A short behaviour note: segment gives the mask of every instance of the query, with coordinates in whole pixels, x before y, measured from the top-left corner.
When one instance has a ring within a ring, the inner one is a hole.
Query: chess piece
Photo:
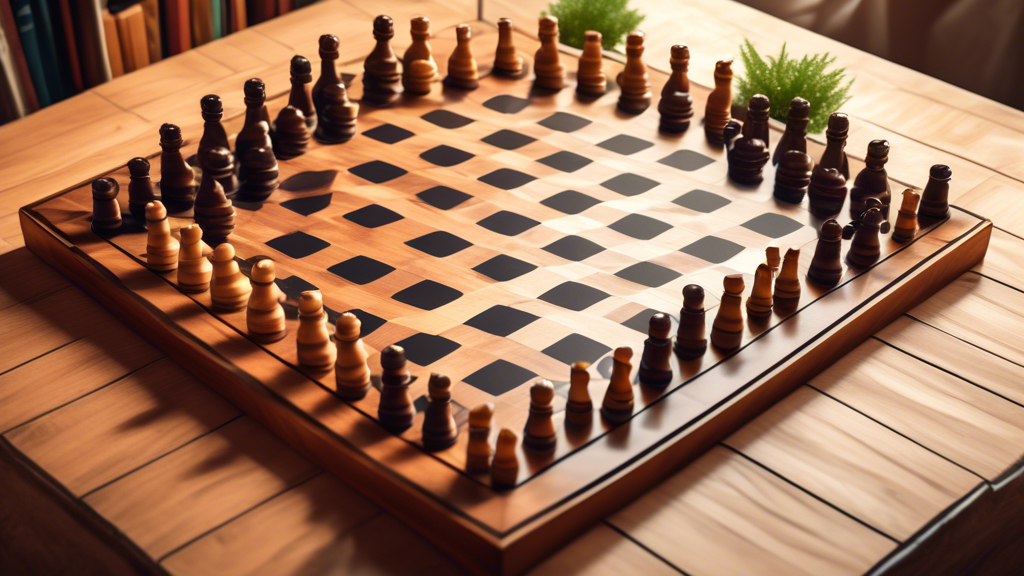
[[[645,342],[638,373],[640,383],[656,388],[664,388],[671,382],[673,374],[670,361],[672,353],[671,326],[671,319],[667,314],[657,313],[652,315],[649,321],[648,337]]]
[[[355,401],[364,398],[371,387],[370,370],[367,363],[368,354],[360,337],[361,322],[352,312],[344,312],[338,319],[336,324],[335,341],[337,348],[337,357],[335,365],[336,386],[335,391],[340,398],[347,401]]]
[[[249,150],[260,147],[272,148],[271,137],[269,133],[270,125],[269,115],[265,106],[266,96],[265,86],[262,80],[254,77],[245,82],[244,89],[244,100],[246,109],[244,123],[235,140],[235,156],[241,164],[239,172],[239,177],[243,184],[248,177],[245,161]],[[261,122],[265,123],[265,126],[261,126]]]
[[[323,298],[321,292],[317,290],[310,290],[301,292],[298,302],[298,315],[299,325],[296,332],[297,358],[299,365],[319,371],[329,370],[336,362],[337,348],[331,341],[327,325],[328,319],[323,303]]]
[[[204,174],[197,193],[194,206],[194,215],[196,223],[201,227],[207,243],[213,247],[225,241],[234,230],[236,213],[232,203],[226,196],[220,180],[226,177],[228,172],[233,172],[234,163],[230,150],[225,147],[216,147],[207,151],[206,156],[201,158]]]
[[[671,48],[670,64],[672,73],[662,90],[658,108],[660,116],[659,130],[666,133],[682,133],[688,129],[693,113],[693,99],[689,92],[688,66],[690,57],[688,47],[683,45],[676,45]]]
[[[774,193],[774,198],[784,202],[798,204],[802,202],[808,190],[812,176],[813,162],[810,156],[804,152],[797,150],[789,150],[782,157],[777,166]]]
[[[210,149],[218,147],[229,147],[228,138],[226,131],[221,122],[223,115],[223,105],[220,96],[210,94],[203,97],[200,102],[201,114],[204,121],[204,131],[199,143],[196,156],[201,160]],[[202,160],[199,165],[202,167]]]
[[[167,211],[161,201],[156,200],[147,204],[145,215],[148,229],[147,246],[147,267],[158,272],[168,272],[177,269],[177,258],[179,243],[171,234],[169,223],[167,217]]]
[[[438,451],[450,447],[457,441],[458,429],[452,414],[451,403],[451,382],[448,376],[432,373],[428,382],[428,392],[429,402],[426,408],[422,425],[422,441],[425,448],[429,451]]]
[[[924,227],[947,219],[950,215],[948,199],[949,184],[952,174],[949,166],[939,164],[931,167],[928,181],[921,195],[918,217]]]
[[[772,288],[772,282],[773,276],[771,267],[766,263],[758,264],[754,277],[754,282],[751,293],[746,302],[747,312],[750,317],[759,319],[770,317],[773,305]]]
[[[731,117],[732,92],[731,85],[733,74],[731,68],[732,60],[717,61],[714,75],[715,87],[708,98],[705,111],[705,134],[708,142],[720,145],[724,144],[723,129]]]
[[[558,19],[552,15],[540,18],[538,36],[542,46],[537,50],[534,60],[535,86],[543,89],[554,90],[559,90],[565,87],[565,70],[560,61],[558,46]]]
[[[411,382],[411,376],[406,366],[406,358],[404,349],[396,345],[390,345],[381,351],[381,364],[382,368],[381,381],[382,385],[378,410],[378,418],[382,426],[393,433],[399,433],[410,427],[413,422],[415,411],[408,389]]]
[[[751,138],[747,136],[741,136],[735,140],[727,152],[728,168],[728,175],[735,182],[745,185],[758,185],[763,179],[763,168],[768,163],[770,156],[765,142],[757,138]]]
[[[650,106],[652,99],[648,71],[643,59],[645,34],[639,30],[627,34],[626,51],[627,55],[625,67],[618,77],[618,83],[620,90],[620,94],[617,105],[620,110],[632,114],[639,114]]]
[[[278,187],[279,170],[276,158],[271,147],[263,146],[248,150],[247,155],[241,163],[247,174],[247,178],[242,184],[240,193],[243,197],[255,201],[262,201],[268,198]],[[265,123],[260,122],[262,126],[266,127]]]
[[[867,211],[871,208],[876,208],[881,212],[883,209],[882,201],[876,198],[870,197],[865,200],[865,209],[858,214],[843,229],[843,239],[846,240],[850,239],[855,235],[856,231],[864,225],[864,217]],[[890,227],[890,223],[884,218],[880,227],[880,232],[884,234],[889,232]]]
[[[593,404],[588,388],[590,377],[588,370],[590,364],[585,362],[576,362],[571,366],[570,379],[570,386],[565,411],[566,424],[579,427],[586,426],[592,423]]]
[[[119,191],[119,184],[112,178],[105,177],[93,181],[91,186],[93,211],[91,228],[94,233],[101,235],[108,235],[114,233],[121,227],[122,219],[120,207],[116,199]]]
[[[773,302],[775,310],[786,311],[794,310],[798,306],[802,288],[799,279],[799,264],[800,248],[789,248],[786,253],[780,270],[775,280]]]
[[[282,295],[275,283],[276,275],[276,268],[273,262],[267,258],[259,261],[253,266],[250,277],[250,281],[252,288],[247,305],[246,318],[248,331],[251,337],[260,343],[271,343],[283,339],[286,334],[285,314],[280,301]]]
[[[183,142],[180,128],[176,125],[164,123],[160,129],[161,165],[161,175],[160,186],[162,199],[168,212],[173,213],[185,212],[192,208],[196,189],[196,184],[193,170],[186,162],[181,153]]]
[[[319,134],[319,125],[328,105],[337,104],[342,101],[348,102],[347,89],[337,71],[336,61],[339,57],[339,40],[335,35],[325,34],[319,37],[319,53],[321,60],[321,73],[312,89],[311,94],[318,122],[317,134]]]
[[[578,62],[577,81],[577,93],[582,95],[595,97],[603,95],[607,89],[607,78],[603,70],[602,39],[601,33],[596,31],[586,31],[583,50]]]
[[[191,224],[181,228],[179,232],[181,237],[178,255],[177,274],[177,281],[179,288],[185,292],[194,293],[204,292],[209,288],[212,277],[212,266],[210,262],[203,254],[202,230],[197,224]]]
[[[829,219],[824,222],[819,230],[818,239],[815,250],[807,275],[808,280],[823,287],[833,287],[839,282],[843,274],[841,258],[842,238],[842,228],[835,219]]]
[[[896,222],[893,228],[892,239],[897,242],[903,243],[913,239],[916,234],[918,226],[917,219],[917,211],[920,198],[920,194],[910,189],[906,189],[903,193],[902,201],[897,216]]]
[[[349,101],[344,85],[340,85],[337,90],[332,91],[324,98],[327,102],[323,112],[319,114],[318,126],[315,135],[318,141],[325,144],[333,144],[345,142],[351,139],[356,131],[356,123],[360,105]]]
[[[765,263],[768,265],[772,272],[773,276],[778,272],[781,262],[781,256],[779,246],[768,246],[765,251],[766,255]]]
[[[437,66],[432,54],[432,50],[429,43],[430,31],[430,22],[428,18],[424,16],[416,16],[411,19],[410,28],[410,33],[413,40],[405,52],[402,59],[403,67],[403,73],[408,73],[408,68],[413,61],[422,60],[433,70],[433,74],[428,82],[432,82],[435,78],[437,71]]]
[[[850,191],[850,215],[855,218],[867,209],[865,202],[867,198],[877,198],[882,204],[882,213],[883,219],[887,220],[889,215],[889,205],[891,201],[891,190],[885,169],[890,146],[886,140],[874,140],[869,143],[867,156],[865,160],[866,167],[858,174]]]
[[[222,243],[213,250],[212,257],[212,279],[210,287],[211,297],[214,308],[227,312],[237,311],[246,307],[252,288],[250,282],[241,272],[235,259],[235,251],[232,245],[228,243]]]
[[[518,437],[512,430],[505,428],[500,431],[497,438],[494,456],[491,466],[491,479],[493,488],[502,489],[514,487],[518,478],[519,466],[516,448]]]
[[[290,79],[291,87],[288,101],[288,105],[293,106],[301,112],[308,130],[311,134],[315,130],[317,123],[316,109],[313,102],[311,88],[312,77],[311,64],[308,59],[297,54],[290,61]]]
[[[146,158],[137,157],[128,161],[127,166],[129,170],[129,180],[128,189],[129,199],[128,204],[129,212],[136,221],[141,223],[145,223],[146,204],[155,200],[160,200],[160,196],[156,192],[150,174],[150,163]]]
[[[712,327],[711,336],[711,343],[724,352],[730,352],[739,348],[741,344],[744,329],[742,307],[742,296],[745,286],[742,274],[733,274],[725,277],[723,282],[724,292]]]
[[[308,147],[311,138],[311,134],[302,111],[291,105],[287,105],[280,112],[275,121],[274,129],[273,148],[276,158],[287,159],[296,157],[305,153]]]
[[[768,126],[770,103],[768,97],[762,94],[754,94],[748,101],[747,115],[742,130],[742,135],[751,138],[762,139],[767,149],[770,145],[769,137],[770,133]]]
[[[554,398],[554,389],[552,383],[547,380],[541,380],[531,386],[530,393],[531,398],[528,418],[524,432],[523,443],[525,447],[535,451],[544,452],[554,450],[556,443],[556,432],[552,417],[553,413],[552,403]]]
[[[706,352],[707,344],[705,329],[704,291],[702,287],[696,284],[690,284],[683,288],[683,305],[680,311],[679,323],[674,350],[678,357],[685,360],[698,358]]]
[[[779,165],[788,151],[797,151],[806,154],[806,136],[809,119],[810,103],[799,96],[791,100],[785,130],[780,139],[772,158],[773,165]]]
[[[812,215],[818,218],[831,218],[839,215],[846,198],[846,180],[836,168],[828,168],[820,164],[813,169],[808,190],[809,210]]]
[[[508,18],[499,18],[498,23],[498,41],[493,68],[493,73],[510,78],[520,78],[525,71],[522,57],[518,55],[514,42],[513,33],[514,26],[512,20]]]
[[[883,218],[881,210],[876,207],[867,209],[862,218],[860,226],[854,236],[846,256],[846,260],[849,265],[864,268],[869,266],[878,260],[880,254],[879,229]]]
[[[732,149],[734,141],[740,136],[742,129],[742,124],[737,120],[731,119],[727,121],[725,126],[722,131],[722,142],[727,152]]]
[[[392,17],[381,15],[376,17],[373,23],[373,35],[376,43],[374,48],[364,61],[364,69],[363,82],[364,88],[362,101],[379,106],[386,106],[394,103],[400,97],[400,83],[399,62],[391,46],[390,42],[394,35],[394,27]]]
[[[631,376],[632,365],[630,361],[634,352],[628,347],[621,347],[616,349],[613,355],[613,364],[612,371],[603,401],[601,412],[605,419],[615,425],[621,424],[629,420],[632,415],[634,406],[634,392],[632,387]]]
[[[479,80],[476,62],[472,54],[470,46],[471,38],[471,27],[466,24],[461,24],[456,27],[457,44],[448,61],[448,74],[444,81],[446,86],[464,90],[475,90],[479,85]]]
[[[475,474],[489,471],[492,452],[489,443],[489,439],[494,408],[493,403],[481,403],[470,410],[468,420],[468,437],[466,463],[467,472]]]
[[[826,148],[817,164],[825,168],[833,168],[838,170],[845,180],[849,180],[849,162],[845,151],[845,147],[849,129],[849,118],[845,113],[835,112],[830,115],[826,130]]]
[[[436,66],[432,66],[428,60],[414,60],[404,66],[403,79],[403,87],[405,93],[413,96],[421,96],[429,94],[437,74]]]

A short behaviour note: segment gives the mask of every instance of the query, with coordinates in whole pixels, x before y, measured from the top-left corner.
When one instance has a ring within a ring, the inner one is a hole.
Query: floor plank
[[[0,256],[0,310],[21,302],[42,297],[53,292],[71,285],[69,280],[24,248],[12,250]]]
[[[1024,185],[1019,181],[996,174],[969,190],[955,202],[956,205],[991,219],[996,225],[1018,235],[1024,235]]]
[[[680,571],[666,562],[658,558],[633,541],[625,537],[605,523],[600,523],[583,534],[529,572],[530,576],[562,576],[569,574],[580,576],[616,576],[679,575]]]
[[[997,228],[993,229],[988,251],[983,262],[977,265],[973,270],[1020,289],[1024,290],[1024,268],[1020,256],[1024,248],[1024,240]]]

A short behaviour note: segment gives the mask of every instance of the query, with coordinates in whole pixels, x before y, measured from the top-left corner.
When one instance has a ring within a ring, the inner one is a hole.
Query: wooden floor
[[[177,121],[190,134],[199,133],[198,100],[205,93],[220,93],[230,115],[241,112],[243,80],[259,75],[271,86],[286,86],[287,61],[295,52],[314,55],[317,35],[329,29],[343,38],[344,61],[356,67],[370,47],[370,20],[381,11],[404,23],[414,13],[428,14],[436,30],[476,18],[476,5],[468,2],[326,1],[131,74],[0,129],[0,486],[0,518],[28,518],[16,525],[0,520],[0,539],[54,540],[54,546],[23,547],[19,557],[0,550],[0,566],[31,566],[41,572],[139,573],[164,570],[176,574],[457,574],[460,569],[398,521],[304,459],[111,317],[105,310],[21,247],[16,208],[119,164],[155,139],[160,122]],[[922,182],[929,164],[944,162],[954,167],[954,203],[993,219],[997,227],[986,261],[896,322],[700,458],[536,567],[533,574],[844,574],[869,572],[901,545],[934,528],[933,521],[973,501],[974,494],[1006,483],[1024,454],[1024,239],[1024,114],[838,44],[726,0],[651,0],[646,2],[649,64],[660,67],[668,46],[682,39],[692,47],[691,80],[707,85],[714,60],[734,50],[744,35],[769,52],[786,40],[794,51],[831,50],[855,76],[850,151],[860,157],[869,139],[887,138],[912,172],[890,174],[896,180]],[[544,1],[486,2],[485,20],[512,14],[528,32]]]

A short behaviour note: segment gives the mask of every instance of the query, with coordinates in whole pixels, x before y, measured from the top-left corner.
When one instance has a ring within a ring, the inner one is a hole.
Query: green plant
[[[837,59],[826,53],[803,57],[799,61],[789,56],[784,43],[778,56],[763,59],[749,40],[745,39],[740,51],[747,75],[738,79],[737,88],[738,102],[746,102],[754,94],[765,94],[771,102],[770,116],[785,123],[788,114],[790,101],[796,97],[802,97],[810,102],[810,115],[809,132],[818,133],[825,129],[829,115],[837,110],[849,100],[849,93],[853,78],[844,84],[846,68],[842,68],[826,71]]]
[[[625,35],[637,28],[645,17],[635,9],[627,9],[628,0],[562,0],[548,5],[549,13],[559,19],[560,42],[566,45],[583,49],[585,31],[592,30],[601,32],[603,49],[612,50],[623,41]],[[542,16],[546,16],[548,12],[542,12]]]

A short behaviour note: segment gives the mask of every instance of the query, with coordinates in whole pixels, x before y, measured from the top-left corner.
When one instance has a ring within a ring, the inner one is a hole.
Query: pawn
[[[664,388],[671,382],[673,374],[671,364],[672,347],[671,334],[671,319],[667,314],[657,313],[652,315],[649,321],[648,337],[645,342],[638,373],[640,383],[657,388]]]
[[[812,178],[813,162],[810,156],[803,151],[795,150],[789,150],[782,156],[777,169],[774,191],[774,198],[784,202],[798,204],[802,202],[807,192]]]
[[[724,144],[723,129],[731,117],[732,92],[731,85],[733,74],[731,68],[732,60],[717,61],[714,73],[715,87],[707,99],[704,122],[706,138],[710,143],[720,145]]]
[[[364,71],[363,80],[364,88],[362,100],[378,106],[386,106],[394,103],[400,95],[400,83],[399,62],[391,46],[390,42],[394,35],[394,24],[392,18],[384,14],[376,17],[373,23],[373,33],[376,43],[374,48],[364,61]]]
[[[359,110],[359,105],[348,100],[346,91],[338,92],[339,99],[327,105],[319,118],[315,136],[318,141],[325,144],[334,144],[346,142],[352,138],[356,131],[356,122]]]
[[[209,260],[203,255],[202,230],[198,225],[193,224],[182,227],[179,232],[181,239],[178,255],[177,272],[178,287],[184,292],[195,293],[205,292],[209,288],[212,277],[212,266]]]
[[[939,164],[931,167],[929,175],[929,180],[921,195],[920,207],[918,216],[922,225],[930,225],[947,219],[950,214],[948,199],[949,184],[952,174],[949,166]]]
[[[425,448],[429,451],[438,451],[450,447],[456,442],[458,434],[458,428],[452,414],[451,403],[451,381],[446,375],[432,373],[428,382],[428,392],[429,402],[426,408],[422,425],[422,441]]]
[[[847,195],[846,181],[842,174],[835,168],[828,168],[820,164],[813,169],[808,190],[809,210],[812,215],[818,218],[832,218],[840,214]]]
[[[771,267],[766,262],[758,265],[754,277],[754,282],[751,293],[746,302],[747,312],[750,317],[759,319],[770,317],[773,305],[772,288],[772,282],[773,276]]]
[[[290,61],[290,77],[291,89],[289,94],[288,105],[297,109],[303,114],[303,118],[309,132],[311,133],[315,130],[317,123],[317,116],[315,107],[313,102],[310,84],[312,80],[311,62],[303,56],[296,55]]]
[[[835,168],[843,176],[844,180],[848,180],[850,175],[848,158],[845,151],[845,147],[849,129],[849,118],[845,113],[835,112],[829,116],[826,132],[826,147],[818,164],[825,168]]]
[[[130,160],[127,164],[129,171],[129,177],[128,192],[129,196],[128,205],[130,214],[137,222],[144,223],[147,204],[155,200],[160,200],[160,196],[155,190],[150,174],[150,163],[146,158],[137,157]]]
[[[772,157],[773,164],[777,166],[788,152],[795,151],[806,153],[806,136],[809,119],[810,103],[799,96],[791,100],[785,130]]]
[[[405,93],[415,96],[421,96],[429,94],[430,91],[437,74],[436,65],[432,65],[428,60],[414,60],[404,66],[403,81],[403,86]]]
[[[778,271],[782,261],[779,246],[768,246],[765,251],[766,253],[766,258],[765,262],[772,271],[773,277]]]
[[[632,365],[630,361],[634,352],[628,347],[620,347],[615,350],[613,357],[613,364],[612,371],[603,401],[601,412],[605,419],[616,425],[628,421],[632,415],[634,406],[634,392],[632,387],[631,376]]]
[[[240,193],[245,198],[256,201],[263,201],[269,197],[277,190],[279,183],[278,179],[279,175],[278,163],[271,147],[260,147],[249,150],[242,162],[247,174],[247,179],[243,182]]]
[[[577,81],[577,93],[582,95],[595,97],[603,95],[607,89],[607,78],[603,70],[602,39],[601,33],[596,31],[586,31],[583,50],[578,62]]]
[[[145,213],[148,231],[147,246],[147,267],[158,272],[174,271],[177,267],[177,259],[179,243],[171,234],[169,223],[167,217],[167,210],[159,199],[147,204]]]
[[[361,322],[357,316],[350,312],[344,312],[338,319],[336,325],[335,340],[337,351],[335,366],[336,394],[344,400],[349,401],[359,400],[365,397],[371,387],[371,376],[367,361],[369,356],[360,337]]]
[[[325,34],[319,37],[318,43],[321,62],[321,73],[311,92],[311,96],[315,108],[319,126],[328,105],[336,104],[343,100],[347,102],[347,88],[338,73],[336,62],[340,56],[339,49],[340,43],[338,37],[330,34]]]
[[[544,452],[554,450],[556,443],[556,433],[553,418],[553,409],[552,404],[554,397],[554,389],[552,383],[547,380],[541,380],[531,386],[530,393],[531,398],[528,419],[525,426],[523,442],[525,447],[535,451]]]
[[[724,352],[730,352],[739,348],[741,344],[744,329],[742,307],[742,294],[745,287],[743,276],[739,274],[727,275],[723,280],[724,292],[711,331],[711,343]]]
[[[122,219],[120,207],[116,199],[119,191],[119,184],[112,178],[100,178],[93,181],[91,187],[93,203],[93,212],[91,228],[98,235],[108,235],[116,231],[121,227]]]
[[[225,147],[217,147],[208,151],[202,162],[204,170],[204,176],[199,187],[196,197],[194,211],[195,222],[202,228],[204,237],[209,245],[216,246],[224,242],[234,229],[236,213],[231,200],[227,198],[220,181],[229,172],[233,172],[234,163],[230,150]]]
[[[290,159],[301,155],[306,152],[311,138],[311,134],[302,111],[291,105],[287,105],[280,112],[275,121],[274,129],[273,148],[276,157],[282,159]]]
[[[410,24],[411,43],[405,52],[402,59],[403,67],[403,84],[407,90],[408,87],[405,83],[410,65],[415,61],[422,60],[432,73],[427,83],[433,82],[437,73],[437,66],[432,55],[432,50],[429,43],[430,31],[430,20],[424,16],[414,16]]]
[[[517,436],[513,431],[506,428],[500,431],[497,440],[493,460],[491,464],[491,479],[493,488],[505,489],[514,487],[518,478],[519,467],[518,456],[516,452]]]
[[[448,74],[444,81],[446,86],[464,90],[475,90],[479,85],[479,79],[476,62],[472,54],[470,46],[471,38],[471,27],[466,24],[461,24],[456,27],[457,44],[448,61]]]
[[[544,16],[539,21],[539,29],[538,34],[541,44],[535,55],[534,61],[535,85],[540,88],[551,90],[559,90],[565,87],[565,70],[560,61],[560,55],[558,47],[558,19],[553,16]]]
[[[763,169],[770,157],[766,143],[760,139],[742,136],[733,143],[727,154],[728,166],[728,174],[731,179],[738,183],[746,185],[758,185],[763,179]]]
[[[492,451],[489,444],[489,439],[494,409],[494,405],[488,402],[476,406],[470,410],[468,418],[468,435],[466,465],[467,472],[474,474],[490,471]]]
[[[250,280],[252,289],[247,306],[247,328],[250,335],[260,343],[271,343],[283,339],[286,334],[285,313],[280,301],[281,295],[279,288],[275,285],[276,273],[276,268],[273,262],[267,258],[256,263],[252,269]]]
[[[918,228],[917,217],[917,210],[920,199],[920,195],[912,190],[908,189],[903,192],[902,201],[893,230],[892,237],[894,241],[902,243],[911,240],[915,237]]]
[[[570,386],[565,410],[566,414],[566,424],[579,427],[586,426],[592,423],[593,403],[588,388],[590,377],[588,370],[590,364],[586,362],[576,362],[571,366],[570,381]]]
[[[415,413],[415,409],[408,390],[411,382],[411,376],[406,366],[406,357],[404,349],[400,346],[390,345],[381,352],[381,364],[382,368],[381,381],[382,385],[378,410],[378,417],[382,426],[393,433],[400,433],[412,425]]]
[[[775,310],[789,311],[794,310],[798,306],[801,293],[801,287],[799,279],[799,264],[800,248],[789,248],[786,253],[780,270],[775,280],[773,301]]]
[[[683,288],[683,305],[680,311],[679,323],[674,351],[683,360],[695,359],[703,355],[707,348],[705,312],[704,307],[704,291],[702,287],[696,284],[690,284]]]
[[[522,57],[518,55],[514,42],[513,33],[514,26],[512,20],[508,18],[500,18],[498,22],[498,41],[493,68],[493,72],[498,75],[513,78],[521,77],[525,71]]]
[[[162,198],[168,212],[173,213],[185,212],[192,208],[196,189],[196,184],[193,170],[186,162],[181,153],[183,142],[181,131],[178,126],[171,124],[163,124],[160,129],[161,165],[161,175],[160,186]]]
[[[228,243],[222,243],[213,250],[212,257],[212,281],[210,287],[211,298],[214,308],[227,312],[237,311],[246,307],[252,290],[250,282],[241,272],[235,258],[235,251],[232,245]]]
[[[693,99],[689,93],[690,87],[688,76],[688,67],[690,56],[688,47],[684,45],[676,45],[671,48],[670,66],[673,72],[662,89],[658,110],[660,115],[659,130],[666,133],[682,133],[688,129],[693,113]]]
[[[876,207],[867,209],[862,218],[860,226],[853,237],[850,248],[847,253],[846,260],[849,265],[864,268],[869,266],[878,260],[880,253],[879,233],[883,216],[881,211]]]
[[[841,259],[842,237],[842,226],[834,219],[829,219],[823,223],[819,232],[815,251],[807,275],[808,280],[823,287],[833,287],[839,282],[843,274],[843,269]]]
[[[240,180],[244,182],[247,178],[247,169],[244,162],[249,150],[260,147],[273,147],[269,132],[270,128],[270,118],[265,104],[266,98],[266,90],[264,82],[258,78],[251,78],[244,83],[244,101],[246,109],[244,123],[235,139],[235,157],[242,163],[240,167]],[[265,122],[265,126],[260,124]]]
[[[643,59],[645,34],[640,31],[633,31],[627,37],[626,49],[627,57],[625,67],[618,77],[618,84],[620,88],[620,96],[618,100],[618,109],[631,114],[639,114],[650,106],[652,99],[648,71]]]
[[[208,151],[213,148],[229,146],[227,133],[221,122],[223,115],[223,105],[220,96],[210,94],[203,97],[200,102],[201,114],[204,121],[204,131],[199,143],[197,153],[197,158],[203,158]]]
[[[299,365],[319,371],[329,370],[336,362],[337,348],[331,341],[327,325],[328,318],[323,305],[323,297],[319,290],[302,291],[298,303],[298,315],[299,325],[296,333],[297,357]]]
[[[762,140],[766,147],[770,147],[768,122],[769,118],[770,104],[768,97],[762,94],[755,94],[748,100],[747,116],[743,126],[742,135],[748,138],[754,138]]]
[[[865,160],[866,167],[858,174],[850,191],[850,213],[852,218],[856,218],[867,209],[866,202],[868,198],[875,198],[881,202],[883,219],[888,219],[891,199],[891,190],[885,168],[890,147],[886,140],[874,140],[869,143],[868,154]]]

